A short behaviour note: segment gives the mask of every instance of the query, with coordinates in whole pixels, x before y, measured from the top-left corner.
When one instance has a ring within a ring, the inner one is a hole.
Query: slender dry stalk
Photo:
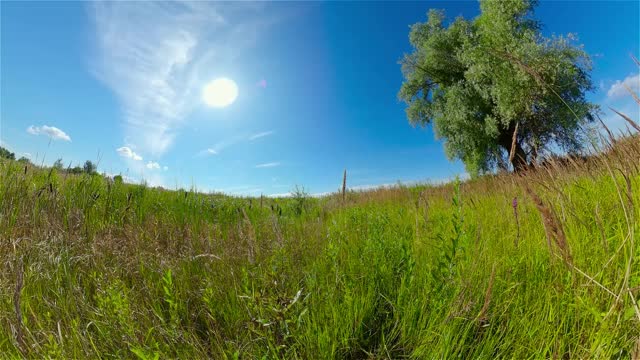
[[[625,219],[627,225],[629,242],[630,244],[630,254],[625,269],[625,274],[619,291],[616,297],[616,301],[613,303],[606,316],[607,317],[612,313],[622,299],[625,292],[629,292],[629,280],[631,276],[631,269],[634,257],[635,246],[634,233],[632,225],[634,220],[634,214],[630,212],[625,204],[619,184],[609,162],[605,160],[604,163],[614,183]],[[639,320],[640,320],[640,310],[631,293],[632,300],[632,304]],[[626,244],[626,238],[624,242]]]
[[[615,298],[619,296],[596,280],[595,279],[594,277],[590,276],[583,271],[576,267],[572,264],[568,264],[570,268],[571,268],[580,274],[585,277],[591,282],[592,282],[602,289]],[[554,255],[562,259],[562,257],[556,254]]]
[[[625,84],[623,84],[624,87],[630,94],[639,105],[640,103],[640,99],[637,94],[633,92],[631,88]]]
[[[634,212],[634,207],[632,189],[631,181],[630,177],[626,172],[621,169],[616,167],[615,169],[620,173],[625,181],[626,188],[626,192],[625,195],[626,195],[630,210],[630,214],[632,215],[636,212]]]
[[[284,242],[283,236],[279,225],[278,220],[274,213],[272,213],[271,216],[271,220],[274,233],[275,233],[278,244],[281,248],[283,246]]]
[[[248,249],[248,259],[251,265],[255,263],[255,230],[244,208],[242,208],[243,220],[244,225],[244,229],[241,229],[241,234],[243,238],[247,241]]]
[[[611,149],[616,142],[616,140],[613,134],[600,117],[601,116],[596,115],[600,123],[604,129],[607,133],[609,139],[609,143],[606,143],[603,139],[603,141],[607,147],[608,146]]]
[[[16,285],[13,298],[15,314],[16,316],[16,339],[18,346],[19,350],[24,354],[25,349],[23,335],[23,327],[21,309],[20,302],[21,304],[21,293],[23,286],[23,259],[21,256],[18,261],[16,272],[17,272]]]
[[[520,228],[518,210],[518,202],[517,197],[514,197],[512,201],[512,205],[514,212],[515,220],[516,222],[517,232],[515,240],[515,247],[517,248],[519,243],[520,235]]]
[[[627,121],[636,131],[640,132],[640,126],[629,117],[626,115],[610,107],[609,107],[610,109]]]
[[[206,253],[202,253],[204,254],[200,254],[193,256],[194,261],[195,259],[204,258],[212,258],[217,260],[221,260],[222,259],[218,256],[214,254]]]
[[[59,342],[61,346],[65,346],[64,345],[63,337],[60,325],[60,321],[57,322],[57,327]]]
[[[525,189],[534,202],[542,217],[543,223],[549,246],[551,246],[549,239],[553,239],[555,242],[561,253],[562,257],[567,265],[571,266],[573,261],[563,228],[561,223],[554,212],[547,206],[546,206],[542,200],[535,192],[525,185]]]
[[[509,162],[512,163],[515,156],[515,152],[517,141],[517,135],[519,126],[519,122],[516,122],[516,124],[514,132],[512,137],[512,141],[509,158]]]
[[[630,288],[627,288],[627,292],[630,298],[631,303],[634,311],[638,320],[640,321],[640,307],[639,307],[634,295]]]
[[[347,171],[345,168],[343,176],[342,189],[342,199],[343,203],[345,202],[346,194],[346,187],[347,175]]]
[[[477,317],[477,321],[482,325],[487,324],[487,319],[486,315],[491,301],[492,290],[494,283],[496,272],[496,266],[494,263],[492,270],[487,289],[485,293],[485,297],[483,306]]]
[[[610,253],[609,252],[609,249],[608,242],[606,237],[602,220],[599,214],[599,204],[597,204],[595,210],[595,220],[598,227],[600,231],[602,240],[603,248],[606,254]]]

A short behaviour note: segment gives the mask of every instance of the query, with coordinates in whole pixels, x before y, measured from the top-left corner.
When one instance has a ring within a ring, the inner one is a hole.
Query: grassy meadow
[[[606,143],[601,151],[587,160],[569,159],[548,162],[543,168],[521,175],[501,174],[441,185],[403,186],[313,198],[300,191],[291,198],[243,198],[186,191],[170,191],[113,181],[99,175],[74,175],[11,161],[0,162],[0,353],[2,358],[262,359],[503,358],[588,358],[637,359],[640,355],[640,253],[638,247],[640,228],[640,142],[636,135]]]

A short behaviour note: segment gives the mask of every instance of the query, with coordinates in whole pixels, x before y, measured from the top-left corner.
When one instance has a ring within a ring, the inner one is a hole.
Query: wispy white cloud
[[[277,167],[281,165],[281,163],[279,162],[270,162],[268,163],[264,163],[256,165],[255,168],[268,168]]]
[[[160,164],[156,162],[150,161],[146,164],[146,167],[151,170],[157,170],[161,168]]]
[[[61,140],[70,142],[71,138],[63,131],[57,127],[44,125],[42,126],[32,126],[27,127],[27,133],[34,135],[45,135],[49,137],[54,140]]]
[[[218,153],[218,151],[213,148],[208,148],[203,150],[198,153],[199,156],[208,156],[217,155]]]
[[[254,134],[249,137],[250,142],[251,141],[264,137],[274,134],[276,132],[271,130],[272,131],[267,131]]]
[[[608,98],[612,99],[619,98],[625,96],[629,96],[629,93],[626,88],[628,88],[636,92],[640,91],[640,74],[636,74],[634,75],[630,75],[623,80],[622,81],[618,80],[613,84],[612,84],[607,93]]]
[[[202,150],[196,155],[201,156],[207,156],[218,155],[224,150],[239,143],[243,142],[247,140],[246,134],[242,135],[237,135],[229,137],[224,140],[220,141],[214,145]]]
[[[130,147],[124,146],[117,149],[116,150],[116,151],[119,155],[123,157],[132,159],[136,161],[140,161],[144,159],[139,155],[134,152]]]
[[[164,166],[163,169],[164,171],[168,171],[169,170],[168,166]]]
[[[214,71],[229,63],[254,43],[265,26],[272,22],[264,4],[237,2],[177,2],[105,1],[89,3],[89,10],[95,30],[96,48],[92,69],[98,79],[105,83],[118,97],[125,115],[125,135],[145,153],[149,152],[155,156],[161,155],[171,147],[182,123],[191,111],[200,104],[200,90],[211,77],[217,75]]]
[[[222,151],[230,147],[240,143],[244,143],[248,141],[253,141],[257,139],[269,136],[276,133],[274,132],[276,131],[270,130],[249,135],[245,134],[236,135],[219,142],[212,146],[202,150],[195,155],[203,157],[215,155],[219,155]]]

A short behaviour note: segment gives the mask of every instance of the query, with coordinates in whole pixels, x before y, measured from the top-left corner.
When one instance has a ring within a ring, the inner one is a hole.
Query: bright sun
[[[232,104],[236,99],[238,95],[238,88],[236,84],[233,80],[225,78],[219,78],[208,83],[204,88],[202,92],[202,99],[208,106],[221,108]]]

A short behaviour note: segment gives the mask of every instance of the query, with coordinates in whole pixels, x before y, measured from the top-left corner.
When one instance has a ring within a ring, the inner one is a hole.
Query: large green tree
[[[545,38],[541,34],[541,24],[532,17],[535,0],[480,0],[481,14],[472,21],[458,18],[446,25],[444,11],[429,10],[427,22],[412,25],[409,38],[414,50],[401,60],[402,70],[405,80],[398,95],[407,105],[406,111],[410,122],[415,125],[433,125],[436,136],[445,140],[445,149],[448,157],[462,159],[471,175],[499,168],[507,168],[509,163],[516,170],[527,168],[544,148],[559,148],[569,152],[579,151],[584,143],[582,125],[593,121],[597,106],[586,101],[585,93],[594,89],[589,75],[591,64],[589,56],[575,41],[573,36]]]

